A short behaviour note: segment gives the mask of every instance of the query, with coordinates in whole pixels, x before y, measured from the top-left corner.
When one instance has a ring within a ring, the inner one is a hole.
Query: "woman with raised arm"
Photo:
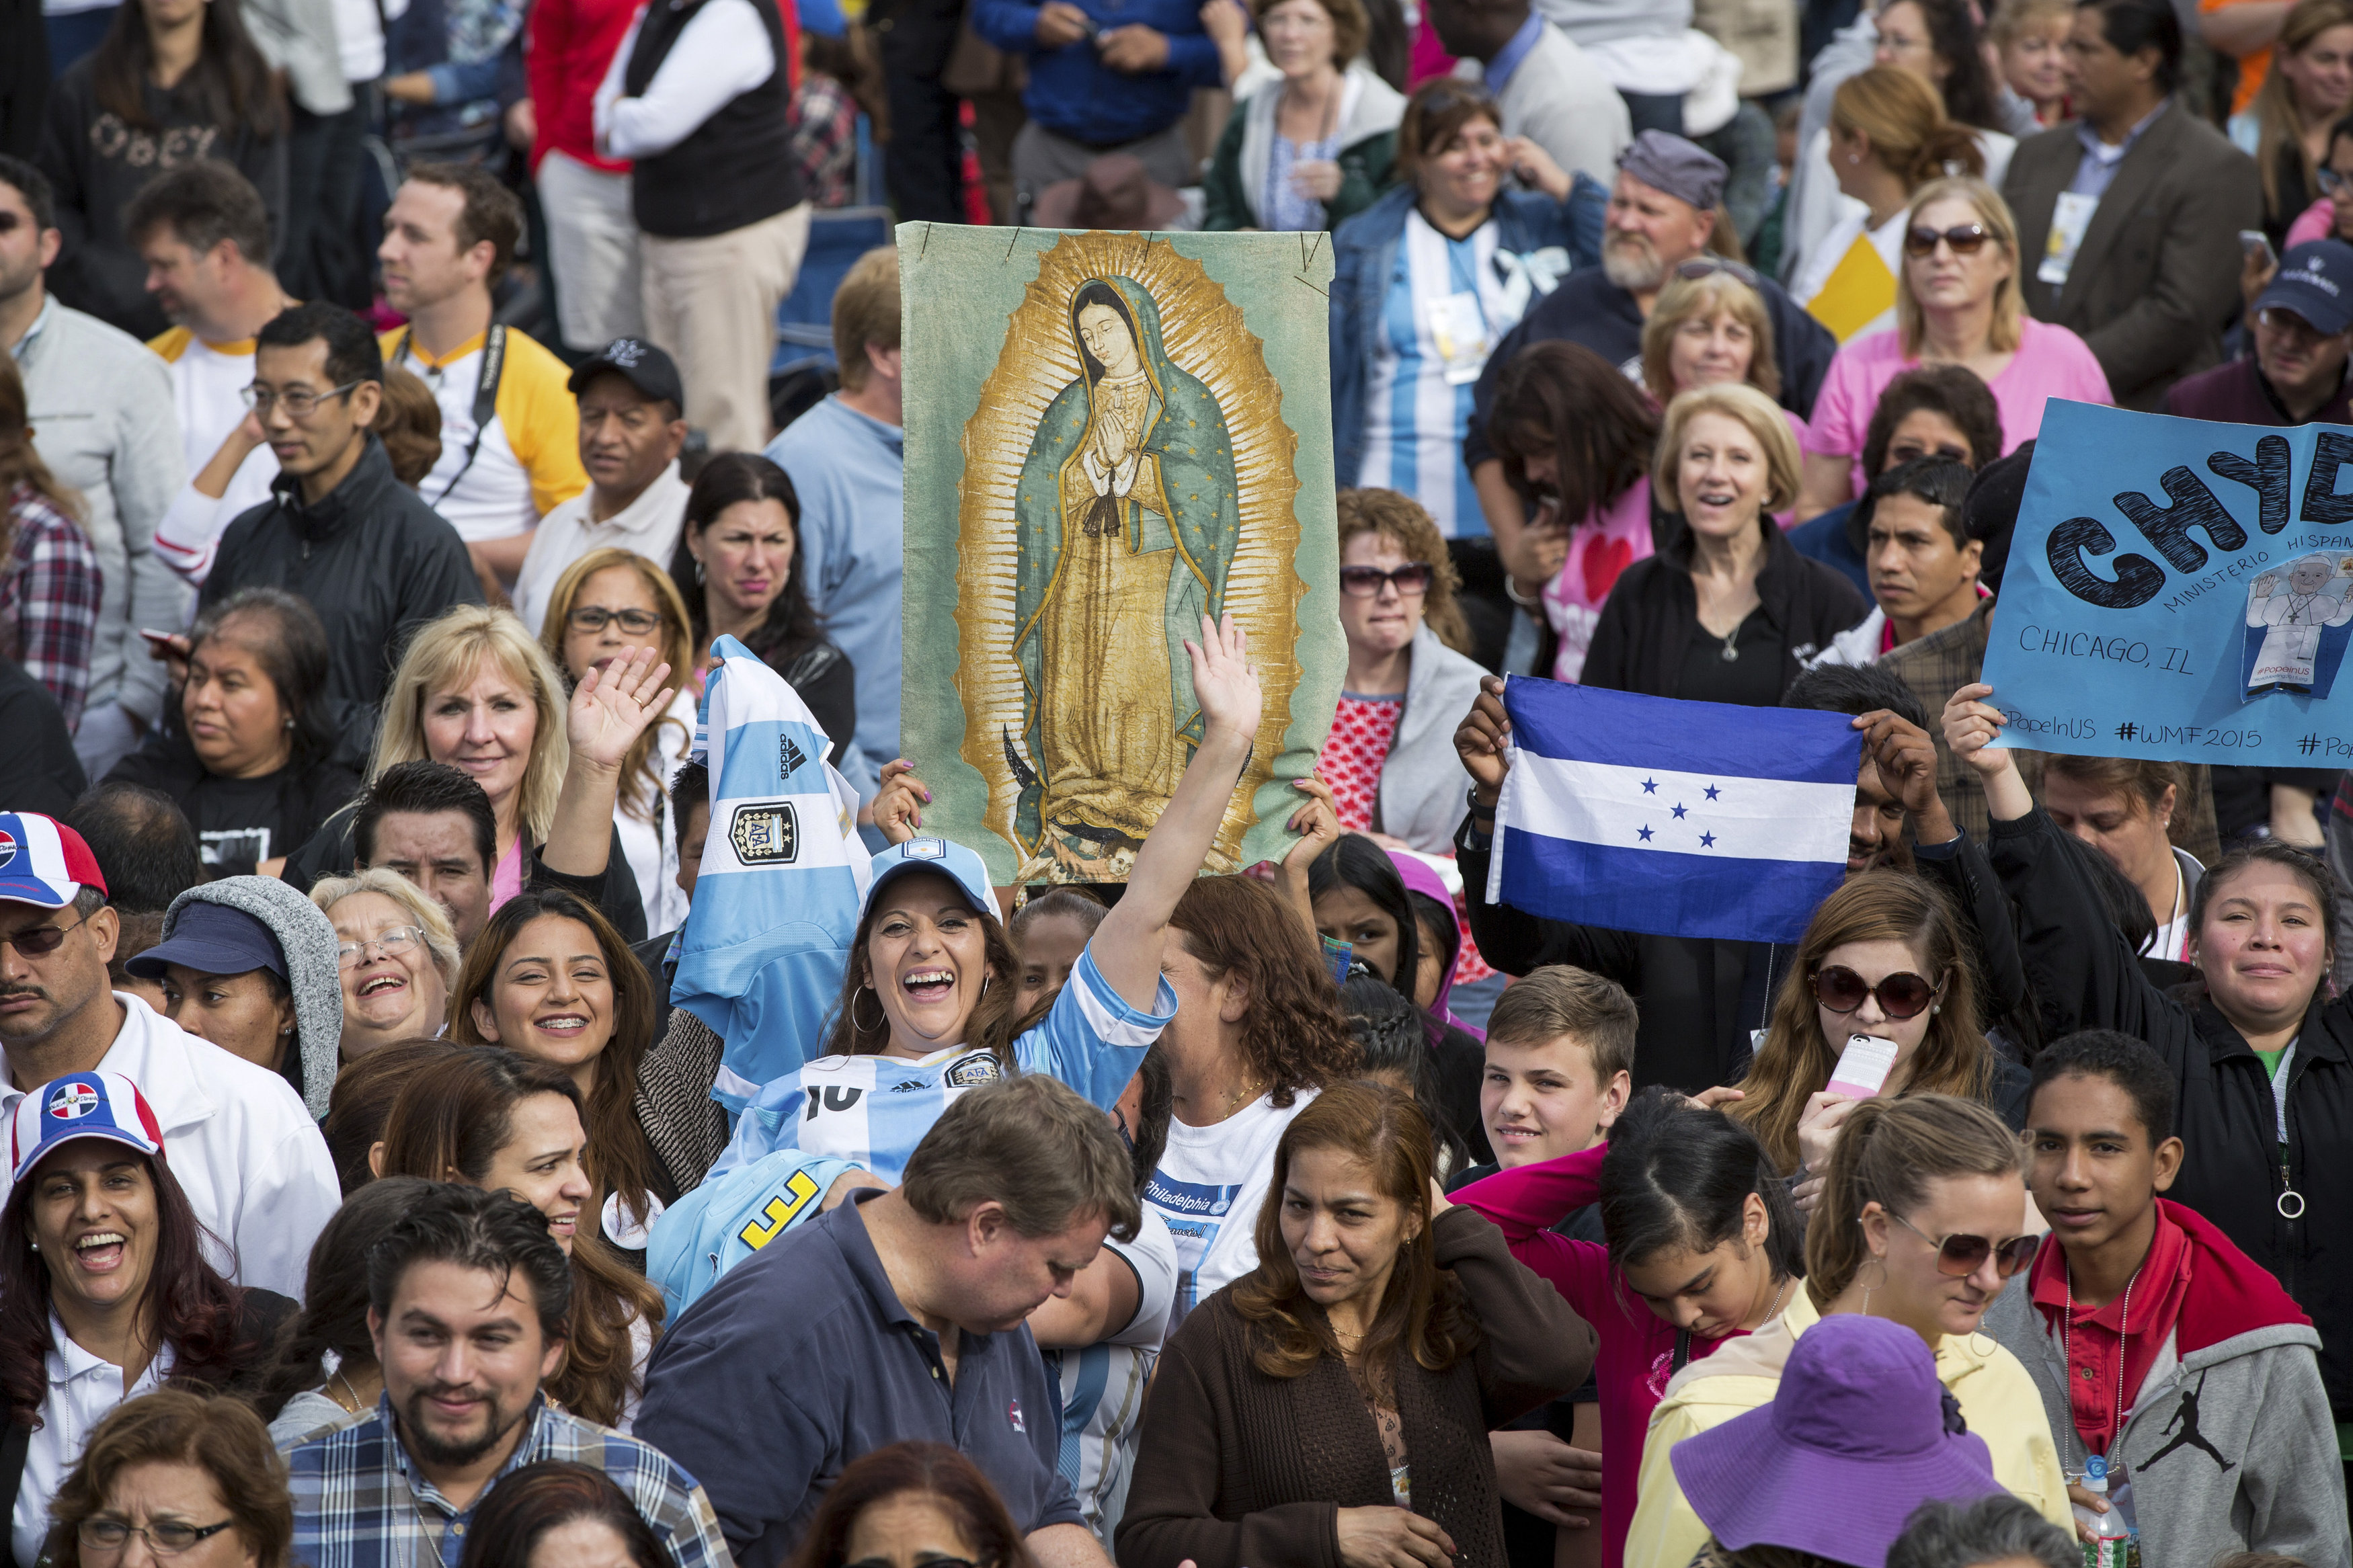
[[[2353,1124],[2353,998],[2331,995],[2327,982],[2337,935],[2338,888],[2326,863],[2268,838],[2231,850],[2208,870],[2189,898],[2188,952],[2197,978],[2174,993],[2158,989],[2106,912],[2079,858],[2063,852],[2060,827],[2026,789],[2011,750],[1990,745],[2007,722],[1983,683],[1960,688],[1943,715],[1947,746],[1983,780],[1990,811],[1989,858],[2016,909],[2019,947],[2053,1037],[2084,1029],[2111,1029],[2148,1042],[2176,1077],[2185,1158],[2168,1196],[2199,1213],[2287,1287],[2322,1334],[2321,1366],[2335,1419],[2353,1422],[2353,1302],[2343,1261],[2353,1246],[2353,1208],[2327,1199],[2335,1144]]]
[[[1137,852],[1125,894],[1104,919],[1045,1017],[1021,1028],[1018,965],[998,916],[986,866],[976,850],[938,837],[910,837],[875,857],[824,1047],[802,1067],[766,1082],[743,1115],[714,1174],[787,1149],[796,1159],[842,1158],[867,1179],[895,1182],[911,1151],[947,1104],[964,1090],[1018,1071],[1047,1071],[1108,1110],[1176,1011],[1176,995],[1162,974],[1162,951],[1172,913],[1205,860],[1257,735],[1262,705],[1258,674],[1246,663],[1247,637],[1230,616],[1220,625],[1203,616],[1201,642],[1185,642],[1204,723],[1204,737],[1152,833]],[[892,824],[920,827],[921,784],[894,766]]]

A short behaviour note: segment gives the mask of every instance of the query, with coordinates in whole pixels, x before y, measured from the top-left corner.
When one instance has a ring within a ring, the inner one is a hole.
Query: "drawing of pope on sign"
[[[1201,617],[1233,612],[1246,627],[1269,696],[1269,715],[1239,800],[1263,779],[1288,721],[1290,647],[1301,583],[1289,564],[1297,540],[1292,432],[1281,421],[1281,395],[1238,310],[1197,263],[1134,236],[1070,235],[1044,255],[965,434],[958,620],[967,658],[958,676],[967,718],[965,755],[991,783],[989,824],[1017,847],[1022,880],[1121,879],[1171,795],[1203,730],[1183,643],[1198,638]],[[1236,816],[1220,846],[1230,856],[1247,816]],[[975,647],[1005,655],[974,666]]]

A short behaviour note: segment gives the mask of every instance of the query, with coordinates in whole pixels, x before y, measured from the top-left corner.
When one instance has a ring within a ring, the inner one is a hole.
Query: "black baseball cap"
[[[2282,307],[2300,317],[2322,335],[2336,335],[2353,326],[2353,247],[2336,239],[2322,239],[2294,247],[2283,257],[2275,276],[2254,302],[2251,314],[2259,315],[2268,308]]]
[[[617,337],[572,372],[566,387],[576,398],[596,374],[608,371],[621,375],[649,399],[669,401],[683,416],[684,405],[682,384],[674,361],[664,350],[638,337]]]

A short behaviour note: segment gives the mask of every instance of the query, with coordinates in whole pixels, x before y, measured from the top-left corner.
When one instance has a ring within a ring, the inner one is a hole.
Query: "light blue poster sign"
[[[2054,400],[2044,414],[1983,668],[1996,704],[2010,720],[2000,743],[2047,752],[2231,764],[2344,766],[2353,763],[2353,679],[2342,678],[2353,613],[2353,428],[2315,424],[2287,429],[2198,421]]]

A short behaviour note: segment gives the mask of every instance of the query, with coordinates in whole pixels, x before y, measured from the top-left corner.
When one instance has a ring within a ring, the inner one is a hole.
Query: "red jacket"
[[[534,174],[549,150],[559,150],[586,165],[610,173],[628,173],[630,163],[603,157],[595,153],[593,100],[638,7],[638,0],[534,0],[528,21],[525,55],[528,87],[536,115],[537,135],[529,158]]]

